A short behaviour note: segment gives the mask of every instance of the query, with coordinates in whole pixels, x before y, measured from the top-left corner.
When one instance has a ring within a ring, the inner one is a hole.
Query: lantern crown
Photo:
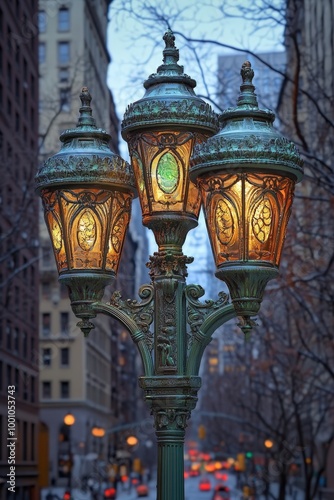
[[[222,112],[219,118],[221,129],[218,134],[210,138],[204,143],[195,147],[192,159],[192,166],[190,170],[190,174],[192,181],[209,169],[221,168],[244,167],[248,170],[264,171],[279,170],[282,174],[287,175],[298,182],[302,179],[303,171],[302,167],[303,162],[294,143],[283,137],[272,127],[275,119],[275,114],[271,109],[259,109],[253,82],[254,72],[248,60],[242,66],[241,71],[242,83],[240,87],[240,93],[236,107],[228,108]]]
[[[178,64],[179,52],[175,45],[175,37],[172,31],[168,30],[163,37],[165,48],[163,52],[163,64],[159,66],[156,73],[151,74],[144,83],[146,92],[142,99],[130,104],[126,110],[122,124],[122,135],[126,141],[130,133],[138,128],[149,127],[155,128],[170,125],[174,127],[183,126],[190,128],[202,129],[206,133],[215,133],[218,129],[218,119],[216,114],[209,105],[200,98],[196,96],[193,90],[196,85],[196,81],[183,72],[183,66]]]
[[[129,164],[119,156],[110,150],[109,144],[110,136],[104,129],[96,127],[90,104],[92,99],[87,87],[83,87],[80,95],[81,103],[79,118],[76,128],[66,130],[59,136],[62,143],[60,151],[46,160],[39,170],[36,176],[36,186],[38,191],[47,188],[71,184],[75,185],[92,184],[117,188],[135,191],[135,183],[132,170]]]

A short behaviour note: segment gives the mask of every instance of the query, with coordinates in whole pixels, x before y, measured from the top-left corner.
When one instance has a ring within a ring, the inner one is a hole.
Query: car
[[[189,472],[189,476],[192,477],[197,477],[201,474],[200,473],[199,469],[191,469]]]
[[[201,479],[200,480],[198,484],[199,490],[200,491],[211,491],[211,483],[209,479],[205,477]]]
[[[136,487],[137,495],[139,497],[145,497],[149,495],[149,490],[148,486],[144,484],[141,484]]]
[[[212,500],[230,500],[230,489],[228,486],[221,484],[219,484],[215,486],[215,487],[213,495]]]
[[[111,487],[104,489],[104,499],[113,500],[117,499],[116,498],[116,489],[112,487]]]

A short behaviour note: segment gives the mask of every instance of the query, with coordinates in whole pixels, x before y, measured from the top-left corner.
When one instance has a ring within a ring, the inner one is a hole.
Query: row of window
[[[70,42],[66,41],[59,41],[57,47],[57,54],[58,64],[61,65],[68,65],[70,62]],[[46,62],[46,56],[47,44],[44,42],[39,42],[39,64],[42,64]]]
[[[61,367],[65,367],[69,366],[70,362],[70,351],[68,347],[60,348],[61,349],[55,348],[54,349],[47,347],[49,348],[43,348],[42,351],[42,365],[46,367],[51,367],[56,357],[60,354],[59,359],[59,363]]]
[[[66,32],[70,30],[70,10],[65,7],[61,7],[58,11],[57,23],[57,27],[59,32]],[[40,33],[44,33],[47,31],[48,17],[48,13],[41,9],[38,13],[38,28]]]
[[[68,381],[60,381],[59,384],[59,394],[61,399],[66,399],[70,398],[70,382]],[[42,381],[42,398],[45,399],[50,399],[53,397],[52,392],[53,392],[53,388],[52,381]]]
[[[32,375],[28,375],[25,371],[15,368],[9,364],[5,364],[0,360],[0,392],[8,390],[8,386],[15,386],[15,398],[21,398],[25,401],[29,401],[31,403],[36,403],[36,376]],[[5,369],[5,376],[3,376],[3,372]],[[6,381],[6,384],[3,383]]]
[[[18,327],[13,327],[11,320],[7,320],[5,324],[5,340],[4,337],[2,323],[0,321],[0,346],[4,347],[8,350],[13,351],[17,354],[21,356],[26,360],[29,359],[33,364],[36,363],[37,353],[35,350],[35,340],[34,336],[30,336],[30,346],[27,331],[21,332]]]

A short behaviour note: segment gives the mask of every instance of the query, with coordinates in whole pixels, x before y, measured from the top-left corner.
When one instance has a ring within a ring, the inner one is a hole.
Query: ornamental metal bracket
[[[131,299],[122,300],[121,294],[118,290],[113,293],[109,304],[100,302],[93,303],[91,307],[96,313],[101,312],[116,319],[122,323],[129,332],[132,339],[137,346],[142,359],[145,375],[150,376],[154,374],[152,355],[153,341],[154,335],[149,328],[153,321],[154,305],[154,299],[153,286],[147,284],[140,287],[138,294],[142,301]]]
[[[212,335],[217,328],[236,316],[235,308],[229,301],[229,295],[224,292],[219,292],[217,301],[210,299],[202,302],[198,299],[203,296],[205,292],[203,288],[199,285],[190,284],[185,287],[185,294],[187,305],[186,309],[187,313],[187,322],[190,327],[190,333],[188,333],[188,351],[186,369],[187,376],[194,376],[198,375],[201,361],[205,348],[211,340]]]

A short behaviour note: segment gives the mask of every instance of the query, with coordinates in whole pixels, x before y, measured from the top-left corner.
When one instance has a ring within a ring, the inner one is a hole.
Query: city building
[[[334,1],[320,2],[313,0],[287,0],[285,39],[285,44],[289,63],[279,105],[280,115],[286,119],[282,123],[285,133],[294,140],[303,153],[305,176],[297,191],[295,209],[298,214],[298,223],[293,240],[295,267],[297,277],[301,270],[307,278],[304,285],[298,289],[298,293],[302,293],[303,308],[312,311],[321,323],[321,328],[315,328],[304,319],[301,310],[294,320],[299,329],[303,329],[304,343],[326,369],[326,362],[332,365],[334,357],[332,343],[326,344],[327,334],[331,335],[333,322],[333,298],[330,290],[333,279],[332,252],[333,218],[328,215],[329,207],[333,205],[334,184],[333,155],[334,75],[333,40],[334,18]],[[329,499],[334,497],[334,464],[333,413],[329,411],[322,417],[325,430],[317,434],[315,460],[311,463],[315,470],[325,467],[321,478],[321,498]],[[323,402],[313,408],[313,415],[321,414],[325,406],[326,397],[322,393],[319,397]],[[329,371],[325,369],[319,380],[319,386],[327,387],[326,378]],[[320,365],[310,362],[310,370],[314,370]],[[333,396],[327,396],[330,404]]]
[[[92,476],[102,478],[106,471],[106,464],[113,461],[115,449],[124,446],[124,440],[116,441],[112,428],[121,423],[133,422],[137,417],[137,365],[135,347],[126,332],[115,322],[101,315],[95,320],[96,327],[86,339],[76,325],[78,321],[72,313],[67,290],[59,285],[57,273],[44,221],[40,221],[41,258],[40,263],[40,384],[40,417],[43,427],[40,441],[41,469],[40,481],[41,487],[54,483],[60,485],[68,484],[70,473],[73,487],[82,484],[82,480]],[[83,86],[87,86],[92,96],[92,107],[97,126],[106,129],[111,135],[111,149],[118,154],[118,133],[119,123],[111,93],[106,84],[107,70],[110,60],[106,47],[107,14],[110,1],[68,0],[60,3],[40,0],[38,16],[39,31],[40,113],[40,161],[54,154],[60,147],[59,136],[62,131],[76,126],[80,104],[79,95]],[[106,301],[116,286],[120,288],[125,297],[133,298],[138,284],[138,273],[143,264],[142,258],[145,235],[140,232],[141,224],[132,224],[127,236],[124,252],[127,256],[125,265],[120,265],[118,283],[106,292]],[[63,419],[69,411],[76,418],[70,429]],[[95,426],[103,428],[106,435],[99,437],[93,436],[92,431]],[[72,460],[71,474],[69,469]]]
[[[38,405],[38,203],[34,191],[34,178],[37,162],[38,132],[38,45],[37,28],[34,21],[38,8],[37,0],[29,1],[1,2],[0,9],[0,170],[1,174],[0,195],[0,436],[0,499],[38,499],[37,439],[39,430]],[[15,490],[10,490],[12,485],[9,480],[14,481]],[[13,471],[16,477],[8,476]]]

